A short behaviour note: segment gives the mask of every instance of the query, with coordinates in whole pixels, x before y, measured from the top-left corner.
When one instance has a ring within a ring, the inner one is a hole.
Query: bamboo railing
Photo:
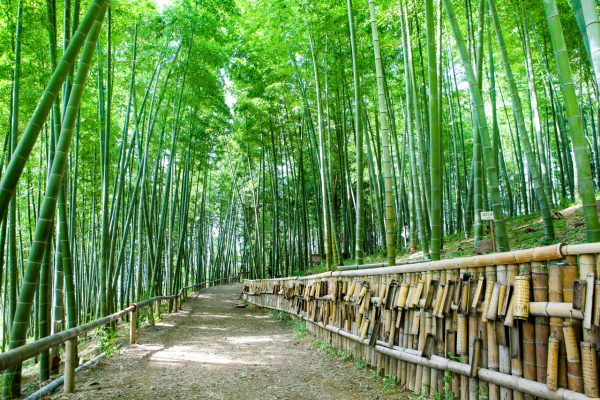
[[[64,393],[70,393],[74,392],[75,370],[78,365],[77,354],[77,339],[81,335],[125,316],[131,313],[131,321],[136,321],[136,311],[146,307],[150,307],[150,323],[154,325],[153,314],[153,305],[157,302],[157,309],[160,310],[160,301],[175,300],[175,312],[180,306],[182,301],[187,295],[187,291],[193,288],[202,288],[214,284],[231,283],[236,281],[238,277],[234,276],[200,283],[181,288],[177,294],[169,296],[158,296],[132,304],[126,308],[110,315],[70,329],[57,333],[0,354],[0,372],[17,365],[40,354],[45,351],[65,343]],[[130,323],[130,344],[134,344],[136,340],[136,323]]]
[[[343,267],[338,270],[309,276],[262,280],[244,280],[244,298],[256,306],[286,311],[307,321],[307,328],[318,337],[349,353],[357,359],[363,359],[382,374],[395,376],[397,384],[418,394],[428,396],[437,392],[441,400],[451,391],[454,398],[477,400],[482,397],[492,400],[533,400],[537,397],[550,400],[583,400],[599,397],[598,379],[600,304],[600,243],[572,245],[561,244],[509,252],[390,266],[372,265]]]

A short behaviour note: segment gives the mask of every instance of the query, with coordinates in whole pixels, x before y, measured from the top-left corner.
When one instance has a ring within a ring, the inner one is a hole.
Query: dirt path
[[[370,379],[370,374],[358,371],[353,362],[343,362],[339,357],[328,357],[313,345],[310,338],[299,339],[289,326],[268,315],[265,310],[253,307],[237,308],[232,300],[241,295],[241,284],[210,288],[190,295],[179,312],[167,315],[154,327],[147,326],[138,330],[138,344],[121,348],[120,354],[107,357],[91,368],[78,374],[75,394],[67,395],[57,392],[54,397],[60,399],[268,399],[369,399],[398,398],[398,392],[382,391],[382,385]]]

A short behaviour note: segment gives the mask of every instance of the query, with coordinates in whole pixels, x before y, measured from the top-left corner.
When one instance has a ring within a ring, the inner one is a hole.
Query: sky
[[[155,0],[156,3],[158,7],[158,10],[162,13],[164,6],[171,3],[173,1],[171,0]]]

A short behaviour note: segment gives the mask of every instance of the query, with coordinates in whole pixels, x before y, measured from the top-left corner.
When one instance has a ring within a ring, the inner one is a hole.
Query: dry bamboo
[[[559,347],[559,340],[555,338],[549,338],[548,354],[547,361],[548,361],[547,368],[547,375],[546,384],[549,390],[558,390],[558,369]]]
[[[592,328],[593,306],[593,298],[595,290],[595,274],[592,272],[588,272],[586,279],[586,286],[587,288],[585,301],[584,312],[583,328],[588,330]]]
[[[487,282],[482,311],[482,318],[486,323],[487,321],[487,316],[490,305],[490,303],[492,298],[494,286],[494,282],[489,281],[491,282]]]
[[[488,306],[486,318],[489,320],[494,321],[497,319],[498,307],[500,295],[501,288],[501,284],[496,282],[493,286],[493,290],[491,298]]]
[[[478,304],[483,293],[483,289],[485,281],[485,277],[481,276],[478,281],[474,297],[473,296],[471,308],[472,307],[477,307],[477,303]]]
[[[581,342],[581,357],[583,372],[584,393],[588,396],[594,398],[600,397],[600,392],[598,386],[598,369],[596,349],[596,344],[592,343]]]
[[[473,355],[471,361],[470,368],[471,366],[470,373],[470,377],[477,377],[477,371],[479,367],[479,365],[481,354],[481,338],[477,338],[474,343],[474,348]]]
[[[520,352],[521,345],[518,322],[516,322],[514,326],[509,328],[510,330],[510,339],[511,361],[511,374],[518,378],[523,378],[523,367],[521,351]],[[513,390],[513,400],[524,400],[524,394],[517,390]]]
[[[536,364],[535,337],[535,325],[524,318],[529,315],[529,295],[531,274],[530,263],[520,264],[521,275],[515,278],[515,294],[516,298],[515,305],[515,318],[522,319],[521,326],[522,324],[523,363],[523,375],[525,379],[531,380],[535,381],[537,379]],[[527,400],[534,400],[534,397],[527,394],[523,397]]]
[[[529,311],[530,285],[528,276],[523,275],[515,277],[515,288],[514,295],[515,299],[514,304],[514,318],[519,319],[526,320],[529,316]],[[524,268],[528,268],[529,264],[523,264],[527,266]]]
[[[568,322],[564,322],[563,326],[568,366],[567,364],[568,378],[568,389],[576,392],[583,393],[583,372],[579,353],[577,333],[575,329],[572,320]]]
[[[405,308],[406,303],[408,294],[409,292],[409,288],[410,286],[406,283],[402,283],[398,299],[400,299],[399,300],[396,305],[396,306],[401,308]]]
[[[536,359],[536,363],[537,381],[541,383],[546,383],[547,373],[547,367],[549,328],[549,317],[535,317],[535,337]],[[549,297],[548,292],[548,273],[545,263],[541,262],[533,262],[532,276],[534,301],[539,302],[547,302]]]
[[[554,338],[559,341],[558,361],[557,382],[557,386],[564,389],[568,388],[567,371],[567,362],[563,331],[563,319],[561,318],[552,317],[550,320],[550,331]],[[549,302],[563,302],[563,270],[558,263],[552,263],[549,268]]]

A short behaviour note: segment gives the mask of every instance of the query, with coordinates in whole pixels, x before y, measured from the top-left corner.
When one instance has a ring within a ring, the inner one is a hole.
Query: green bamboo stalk
[[[66,165],[73,130],[76,120],[86,78],[107,7],[106,3],[104,3],[91,28],[81,56],[67,110],[63,120],[62,131],[58,143],[51,174],[48,180],[46,191],[29,256],[19,296],[19,300],[10,336],[10,348],[13,349],[25,344],[33,300],[38,284],[42,260],[44,255],[55,213],[58,193]],[[20,365],[9,370],[4,374],[3,387],[3,397],[12,397],[20,395]]]
[[[9,279],[9,297],[8,330],[10,330],[15,316],[17,305],[18,271],[17,254],[16,231],[17,222],[16,217],[17,201],[16,196],[13,196],[10,202],[9,209],[8,236],[8,257]],[[19,107],[20,91],[21,69],[22,35],[22,30],[23,8],[21,1],[19,1],[16,26],[15,51],[14,76],[13,83],[11,118],[12,117],[10,129],[11,143],[10,153],[14,155],[16,151],[19,126]]]
[[[317,58],[312,37],[309,40],[314,70],[316,98],[317,100],[317,113],[319,137],[319,153],[321,182],[322,204],[324,223],[324,237],[325,245],[326,265],[328,270],[332,270],[333,266],[333,246],[331,234],[331,217],[328,205],[328,200],[327,196],[328,192],[327,183],[328,170],[325,158],[326,151],[325,146],[325,138],[323,124],[321,94],[319,72]]]
[[[498,178],[497,169],[494,160],[492,147],[487,126],[481,93],[477,85],[471,64],[469,60],[468,55],[463,36],[457,21],[453,6],[450,0],[444,0],[444,4],[447,12],[448,18],[452,28],[462,61],[462,65],[465,71],[476,113],[480,136],[483,146],[484,160],[486,164],[490,188],[490,194],[494,216],[495,225],[500,251],[507,251],[510,249],[506,232],[500,194],[498,186]]]
[[[570,65],[562,28],[555,0],[545,0],[543,2],[556,61],[561,89],[565,101],[564,105],[575,156],[579,186],[579,190],[584,210],[584,216],[586,227],[587,242],[595,242],[600,241],[600,225],[596,205],[594,184],[593,183],[586,141],[582,126],[579,104],[573,84]]]
[[[379,118],[380,122],[382,145],[384,178],[385,184],[385,203],[386,237],[388,265],[395,265],[395,246],[393,197],[391,167],[390,147],[388,129],[388,121],[386,107],[384,84],[383,69],[381,61],[381,57],[378,32],[374,4],[374,0],[369,0],[369,5],[376,69],[378,92]]]
[[[496,8],[495,0],[488,0],[491,14],[506,75],[506,79],[511,97],[513,113],[517,122],[517,130],[521,139],[524,149],[528,167],[542,215],[544,226],[545,240],[549,242],[553,242],[555,238],[551,209],[548,203],[547,194],[544,190],[544,186],[540,174],[535,155],[532,150],[525,124],[524,116],[520,98],[512,70],[502,30]]]
[[[535,79],[533,62],[531,54],[528,28],[527,7],[526,2],[521,0],[521,9],[523,25],[523,34],[525,45],[525,50],[527,70],[528,76],[529,90],[531,98],[530,102],[533,113],[533,125],[536,136],[538,147],[539,164],[541,171],[541,177],[547,202],[550,209],[550,213],[554,213],[554,205],[552,199],[552,191],[548,174],[548,164],[546,158],[546,154],[539,113],[538,98],[535,83]]]
[[[435,261],[440,259],[440,248],[442,236],[441,229],[442,220],[441,216],[442,212],[442,200],[443,174],[440,173],[441,165],[441,157],[442,149],[440,145],[442,138],[440,130],[438,113],[439,111],[437,65],[436,46],[434,20],[433,0],[425,0],[426,25],[427,47],[428,60],[429,98],[429,105],[430,127],[431,131],[430,140],[430,149],[431,207],[431,259]]]
[[[409,181],[413,187],[411,191],[414,205],[411,213],[417,221],[415,230],[414,222],[411,231],[413,245],[415,244],[417,229],[423,252],[425,257],[429,257],[429,249],[422,206],[421,193],[421,186],[419,182],[419,177],[414,136],[413,121],[413,116],[415,115],[414,104],[416,99],[414,81],[414,76],[411,76],[414,70],[412,66],[412,55],[410,37],[410,32],[408,22],[408,14],[406,9],[402,9],[403,18],[400,20],[403,24],[402,35],[403,33],[403,47],[405,70],[406,104],[407,109],[406,114],[408,133],[408,140],[410,167]]]

